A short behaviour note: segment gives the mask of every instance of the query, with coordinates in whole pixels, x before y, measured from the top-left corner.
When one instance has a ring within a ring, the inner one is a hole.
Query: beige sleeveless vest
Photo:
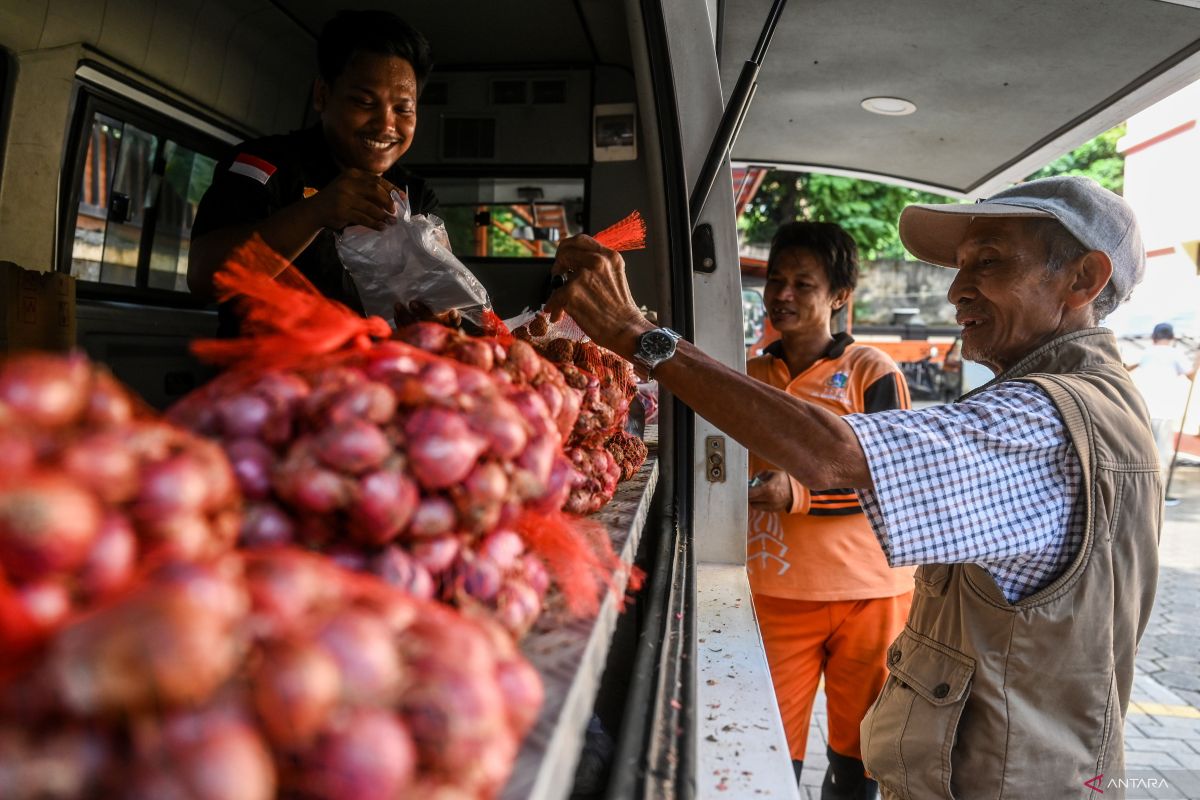
[[[1162,482],[1144,404],[1123,368],[1112,333],[1096,328],[1064,335],[1043,346],[992,382],[1019,379],[1035,383],[1051,395],[1082,463],[1083,483],[1077,502],[1085,504],[1085,537],[1078,556],[1053,583],[1013,605],[1008,603],[990,575],[976,565],[929,565],[917,570],[915,595],[907,627],[888,650],[889,679],[861,726],[863,759],[887,798],[1008,798],[1026,800],[1100,797],[1083,783],[1100,774],[1123,776],[1123,726],[1132,683],[1136,647],[1150,615],[1157,579],[1157,546],[1162,517]],[[1105,781],[1105,800],[1121,795]]]

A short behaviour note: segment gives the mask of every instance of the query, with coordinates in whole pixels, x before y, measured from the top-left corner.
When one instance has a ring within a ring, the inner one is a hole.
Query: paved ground
[[[1126,724],[1126,800],[1149,798],[1200,800],[1200,638],[1195,635],[1200,617],[1200,463],[1177,467],[1170,492],[1183,502],[1166,510],[1160,550],[1160,583],[1154,611],[1140,647],[1131,704]],[[816,701],[801,784],[803,798],[817,800],[827,763],[825,699],[821,691]],[[1102,800],[1105,795],[1094,793],[1095,800]]]

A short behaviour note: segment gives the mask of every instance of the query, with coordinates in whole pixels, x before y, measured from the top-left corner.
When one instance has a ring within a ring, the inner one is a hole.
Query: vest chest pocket
[[[932,565],[923,565],[917,568],[914,575],[914,585],[917,593],[936,597],[944,594],[949,580],[950,566],[943,564],[934,564]]]
[[[974,660],[906,628],[888,650],[887,660],[890,674],[880,695],[861,724],[862,752],[866,767],[881,784],[900,797],[921,800],[928,798],[951,798],[951,752],[975,667]]]

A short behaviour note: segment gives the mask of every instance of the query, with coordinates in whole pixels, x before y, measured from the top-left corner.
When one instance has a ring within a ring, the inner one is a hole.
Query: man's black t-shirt
[[[193,239],[219,228],[259,222],[287,206],[323,188],[341,173],[319,125],[304,130],[247,141],[237,146],[216,166],[212,183],[200,202],[192,229]],[[337,254],[335,232],[326,229],[295,259],[294,264],[324,295],[361,311],[361,306],[352,282]],[[383,174],[384,178],[407,193],[413,215],[430,213],[437,205],[436,197],[424,182],[397,164]],[[230,335],[236,331],[236,322],[223,304],[221,311],[221,334]]]

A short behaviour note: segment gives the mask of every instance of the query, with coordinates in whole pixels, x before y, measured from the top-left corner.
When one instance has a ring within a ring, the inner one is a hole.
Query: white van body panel
[[[698,562],[745,564],[747,454],[744,448],[698,417],[695,429],[696,450],[693,454],[696,550]],[[721,169],[699,223],[711,225],[716,249],[716,270],[709,274],[693,272],[693,318],[696,322],[694,342],[705,352],[735,370],[745,371],[745,353],[742,344],[741,289],[731,177],[727,161]],[[684,160],[689,188],[694,184],[724,110],[709,18],[702,3],[664,3],[679,114],[685,122],[682,131]],[[725,481],[709,481],[706,454],[701,446],[709,435],[725,438]]]
[[[696,416],[693,454],[693,530],[696,558],[696,764],[695,789],[697,798],[772,796],[792,799],[798,790],[753,607],[745,565],[746,554],[748,457],[745,449],[702,418]],[[698,223],[712,226],[717,268],[713,273],[693,272],[692,281],[696,345],[734,370],[744,371],[741,286],[729,159],[725,159]],[[702,166],[723,111],[710,17],[699,3],[664,3],[680,117],[685,120],[682,135],[689,189]],[[705,441],[711,435],[724,440],[726,478],[718,483],[710,480]]]
[[[708,563],[697,566],[698,639],[697,644],[697,756],[696,797],[702,800],[751,797],[798,798],[798,789],[749,591],[744,566]]]

